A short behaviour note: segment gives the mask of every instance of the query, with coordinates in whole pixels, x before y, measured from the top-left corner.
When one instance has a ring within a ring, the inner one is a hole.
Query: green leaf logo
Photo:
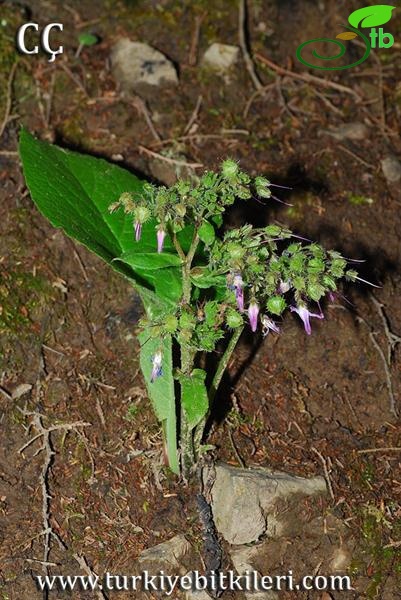
[[[394,6],[386,5],[378,5],[361,8],[355,11],[349,16],[348,20],[351,26],[356,28],[360,27],[369,28],[382,25],[390,21],[393,9],[397,7]]]

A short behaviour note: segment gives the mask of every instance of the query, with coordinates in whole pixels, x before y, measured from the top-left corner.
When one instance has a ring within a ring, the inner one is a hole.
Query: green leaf
[[[177,254],[157,253],[139,253],[134,250],[129,252],[125,253],[115,260],[120,260],[134,269],[156,270],[174,266],[181,266],[181,260]]]
[[[200,288],[205,289],[215,286],[222,287],[226,287],[226,281],[225,276],[221,275],[216,275],[212,274],[210,270],[206,267],[196,267],[191,270],[190,275],[191,281],[193,285]]]
[[[143,225],[141,240],[135,243],[132,218],[121,210],[110,215],[109,205],[118,199],[123,192],[129,191],[138,195],[142,194],[145,183],[129,172],[102,159],[69,151],[36,139],[23,128],[20,137],[20,152],[25,178],[33,200],[43,215],[56,227],[61,227],[65,233],[84,245],[131,281],[139,292],[149,314],[149,303],[157,302],[156,312],[166,312],[169,305],[179,299],[181,284],[180,269],[171,265],[179,265],[179,257],[173,255],[174,248],[171,240],[166,236],[165,251],[159,255],[156,251],[156,222],[152,219]],[[193,237],[193,227],[186,227],[178,236],[183,249],[188,248]],[[151,269],[161,269],[157,277],[150,274]],[[161,299],[156,301],[157,294]],[[133,258],[137,253],[138,259]]]
[[[198,235],[201,241],[202,241],[207,245],[208,245],[212,244],[215,239],[215,231],[213,226],[207,221],[205,221],[200,227],[198,233]]]
[[[88,32],[82,32],[78,37],[79,44],[85,46],[91,46],[96,44],[99,40],[97,36]]]
[[[156,338],[157,339],[150,338],[146,330],[138,336],[141,345],[140,354],[140,365],[145,381],[148,393],[157,417],[162,423],[170,469],[175,473],[179,474],[179,468],[177,450],[177,437],[176,408],[174,388],[172,352],[172,340],[171,336],[166,336],[162,339]],[[162,351],[162,375],[151,383],[152,361],[153,357],[157,351]]]
[[[205,384],[206,372],[201,369],[194,369],[190,376],[180,376],[181,392],[181,402],[187,417],[189,427],[192,429],[198,425],[207,413],[209,404],[206,386]]]
[[[349,16],[348,20],[351,26],[356,28],[360,27],[369,28],[380,26],[390,21],[393,9],[397,7],[394,6],[386,5],[376,5],[362,8],[355,11]]]

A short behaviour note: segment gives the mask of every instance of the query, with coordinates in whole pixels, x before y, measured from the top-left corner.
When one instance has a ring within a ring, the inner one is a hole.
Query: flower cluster
[[[289,230],[277,224],[255,229],[251,224],[221,232],[223,212],[237,199],[250,200],[256,196],[267,201],[272,197],[270,180],[260,176],[254,178],[240,170],[238,164],[232,160],[225,160],[219,173],[207,172],[196,181],[179,181],[170,188],[146,184],[141,194],[125,192],[110,207],[110,212],[122,208],[125,213],[132,216],[135,241],[141,240],[143,224],[151,220],[156,231],[154,245],[156,253],[176,251],[182,262],[182,301],[178,302],[174,310],[163,311],[150,321],[143,319],[142,327],[147,328],[153,338],[170,335],[192,352],[213,351],[220,340],[230,331],[242,329],[246,320],[254,333],[261,324],[263,335],[281,332],[276,320],[288,309],[300,316],[307,334],[311,333],[311,318],[324,319],[319,303],[322,298],[337,291],[338,280],[345,277],[353,281],[358,278],[356,272],[348,269],[346,260],[337,252],[324,250],[319,244],[302,241]],[[162,353],[157,352],[152,359],[152,382],[161,375]],[[180,242],[180,232],[185,229],[188,235]],[[313,310],[310,303],[316,303],[318,310]],[[170,243],[166,250],[166,238]]]

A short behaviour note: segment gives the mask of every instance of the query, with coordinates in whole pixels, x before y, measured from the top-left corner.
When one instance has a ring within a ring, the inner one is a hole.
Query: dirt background
[[[51,432],[49,441],[54,452],[48,475],[50,526],[62,542],[51,536],[49,573],[82,573],[82,559],[96,572],[130,573],[140,551],[183,531],[198,549],[200,545],[199,523],[191,488],[178,483],[162,466],[160,431],[148,403],[138,366],[136,325],[142,309],[131,288],[94,257],[53,228],[36,211],[24,185],[16,149],[20,123],[44,139],[104,157],[157,180],[172,181],[178,169],[164,158],[201,163],[212,170],[228,155],[240,161],[243,168],[293,189],[278,194],[287,204],[254,205],[249,215],[233,210],[232,222],[279,220],[301,234],[360,261],[359,274],[379,287],[356,284],[343,289],[345,298],[324,306],[325,322],[313,322],[313,336],[306,337],[295,315],[285,318],[282,335],[262,340],[245,335],[232,361],[220,397],[210,439],[217,447],[216,456],[233,464],[269,466],[300,475],[325,474],[331,482],[332,495],[320,512],[331,510],[342,520],[355,545],[350,569],[355,590],[332,598],[399,598],[401,566],[401,427],[391,408],[392,400],[400,412],[401,271],[400,266],[400,182],[388,182],[380,165],[383,158],[400,155],[401,59],[401,17],[397,12],[386,28],[396,37],[392,49],[374,51],[362,66],[339,72],[310,74],[345,87],[341,90],[292,75],[309,73],[294,57],[297,45],[318,35],[332,36],[360,2],[249,0],[247,28],[256,71],[266,89],[257,94],[242,59],[226,81],[200,66],[201,55],[213,41],[238,45],[238,11],[236,2],[71,1],[67,4],[56,2],[0,2],[0,120],[2,127],[0,158],[0,433],[0,600],[42,598],[31,576],[44,572],[43,470],[44,466],[43,435],[21,452],[28,440],[39,432],[38,418],[45,428],[61,426]],[[122,36],[154,45],[174,62],[179,73],[179,86],[142,91],[136,97],[123,94],[110,73],[110,47]],[[14,41],[16,27],[27,21],[64,23],[64,54],[51,64],[45,56],[16,56]],[[359,140],[337,135],[339,127],[360,122],[367,128]],[[99,37],[99,43],[75,55],[81,31],[91,31]],[[281,572],[297,562],[297,551],[288,549]],[[200,96],[202,100],[189,132],[187,127]],[[47,597],[92,597],[51,592]],[[256,55],[265,56],[277,66],[266,66]],[[296,597],[330,598],[315,592]],[[65,427],[78,421],[90,424],[84,427]],[[148,124],[149,118],[162,142],[158,141]],[[152,157],[143,148],[162,155]]]

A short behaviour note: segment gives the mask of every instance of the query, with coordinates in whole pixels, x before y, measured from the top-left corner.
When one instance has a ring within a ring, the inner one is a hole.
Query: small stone
[[[213,43],[206,51],[202,60],[202,65],[210,68],[222,74],[227,73],[235,64],[238,61],[240,49],[236,46],[218,43]]]
[[[303,525],[301,516],[303,501],[309,496],[325,494],[327,490],[324,478],[318,477],[308,479],[261,468],[241,469],[223,464],[217,464],[215,480],[211,491],[212,499],[211,505],[216,528],[229,543],[239,545],[256,541],[265,533],[271,540],[287,535],[295,536]],[[285,503],[286,510],[278,510],[278,506]],[[204,472],[205,481],[207,477],[207,468]]]
[[[212,597],[205,591],[203,590],[189,590],[191,591],[187,591],[185,596],[185,600],[211,600]]]
[[[239,546],[232,548],[230,555],[235,569],[238,575],[245,575],[247,571],[250,572],[257,571],[259,576],[261,575],[255,568],[253,563],[259,552],[259,548],[257,545],[252,547],[246,546]],[[250,600],[276,600],[278,596],[275,592],[267,590],[263,591],[256,591],[245,593],[245,597]]]
[[[366,138],[369,134],[369,130],[367,126],[362,123],[354,122],[356,123],[350,123],[344,124],[336,128],[325,131],[326,134],[330,135],[339,141],[347,140],[356,141],[360,141]]]
[[[186,539],[184,535],[180,534],[167,541],[145,550],[139,555],[138,562],[141,570],[147,570],[151,573],[156,573],[163,569],[168,574],[183,575],[188,572],[188,568],[183,563],[188,561],[191,554],[192,548],[190,544]]]
[[[17,400],[18,399],[25,394],[31,391],[32,389],[32,384],[28,384],[24,383],[26,384],[20,384],[15,387],[11,395],[13,400]]]
[[[383,173],[388,183],[392,184],[398,182],[401,178],[401,163],[396,157],[392,156],[388,156],[381,161],[381,165]]]
[[[129,91],[133,91],[138,85],[143,84],[154,86],[158,86],[165,83],[176,84],[178,83],[177,73],[173,64],[167,57],[157,50],[147,44],[139,42],[134,42],[127,38],[121,38],[113,47],[111,51],[111,66],[114,77],[124,90]]]

